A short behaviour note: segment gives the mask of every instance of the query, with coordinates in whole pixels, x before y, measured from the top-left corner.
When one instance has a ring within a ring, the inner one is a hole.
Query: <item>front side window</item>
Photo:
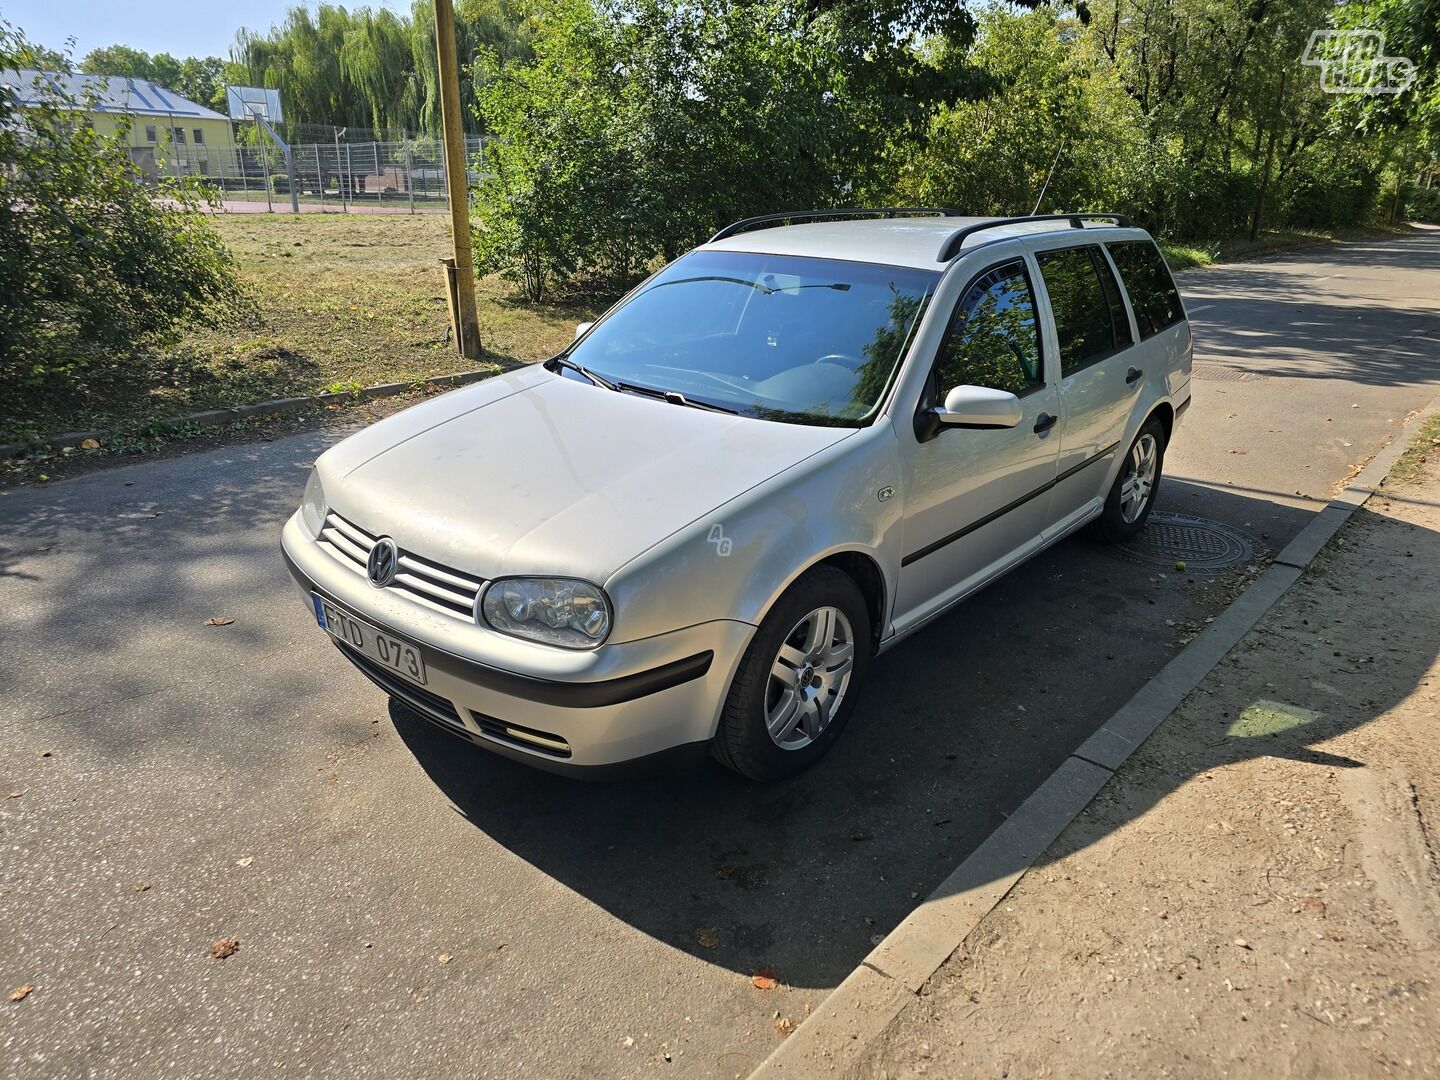
[[[147,142],[154,143],[158,141],[157,125],[146,125],[145,130],[146,138]]]
[[[186,141],[184,129],[174,128],[173,131],[173,137],[175,142],[179,144],[185,144]]]
[[[204,144],[204,133],[203,129],[198,129],[193,129],[193,142],[196,144]]]
[[[1049,297],[1057,334],[1062,378],[1103,359],[1130,342],[1128,323],[1118,324],[1112,304],[1115,300],[1105,288],[1097,261],[1098,247],[1088,246],[1037,253],[1037,258]],[[1110,290],[1115,287],[1111,277]]]
[[[1018,396],[1044,384],[1033,294],[1023,261],[1017,259],[984,271],[968,286],[958,305],[937,358],[932,394],[939,396],[958,385],[971,385],[1007,391]]]
[[[1139,240],[1118,242],[1107,245],[1119,270],[1134,311],[1141,339],[1146,339],[1184,319],[1183,308],[1173,279],[1163,258],[1153,242]]]
[[[857,425],[866,422],[880,404],[940,275],[932,271],[829,259],[711,250],[693,252],[672,263],[566,353],[566,357],[613,384],[628,384],[643,391],[677,391],[687,399],[763,418],[796,423]]]

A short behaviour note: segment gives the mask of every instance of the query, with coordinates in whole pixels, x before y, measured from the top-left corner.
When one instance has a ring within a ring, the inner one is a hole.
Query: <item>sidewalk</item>
[[[1392,479],[1360,509],[1293,587],[1167,720],[952,955],[849,1075],[854,1077],[977,1076],[1359,1076],[1440,1074],[1440,522],[1440,446],[1412,481]]]

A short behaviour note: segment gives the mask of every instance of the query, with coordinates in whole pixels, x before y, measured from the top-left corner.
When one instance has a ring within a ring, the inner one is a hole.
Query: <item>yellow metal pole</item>
[[[468,172],[460,110],[458,67],[452,0],[433,0],[446,181],[450,207],[454,265],[456,305],[454,315],[457,331],[457,346],[461,356],[479,358],[480,350],[468,205]]]

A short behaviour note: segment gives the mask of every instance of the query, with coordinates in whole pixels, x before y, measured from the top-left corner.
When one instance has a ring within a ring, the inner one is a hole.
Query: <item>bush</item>
[[[1440,224],[1440,187],[1430,188],[1411,188],[1405,206],[1405,217],[1409,220]]]
[[[39,106],[20,111],[14,89],[0,86],[0,394],[8,398],[7,409],[28,396],[72,393],[86,388],[90,371],[172,338],[182,325],[236,314],[245,308],[232,259],[202,212],[209,196],[197,180],[169,181],[148,189],[136,177],[121,134],[103,138],[79,115],[91,102],[71,98],[45,79],[36,84]],[[0,68],[37,67],[34,53],[20,32],[0,21]]]
[[[753,213],[850,204],[890,195],[885,149],[923,121],[933,103],[954,90],[946,71],[923,61],[916,43],[921,28],[910,16],[927,11],[922,28],[967,41],[971,17],[953,1],[829,0],[822,6],[791,0],[624,0],[555,0],[535,29],[533,62],[506,63],[483,53],[474,68],[483,125],[488,134],[475,203],[475,246],[480,267],[515,279],[531,301],[572,282],[591,280],[612,292],[632,282],[657,260],[673,258],[723,224]]]
[[[290,190],[290,181],[288,175],[283,173],[275,173],[270,176],[271,189],[273,193],[280,194],[289,194]]]

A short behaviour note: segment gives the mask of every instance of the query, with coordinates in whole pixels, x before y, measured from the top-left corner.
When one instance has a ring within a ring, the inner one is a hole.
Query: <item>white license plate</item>
[[[426,668],[422,655],[417,647],[359,620],[313,592],[312,601],[318,625],[346,646],[403,679],[419,685],[427,684]]]

